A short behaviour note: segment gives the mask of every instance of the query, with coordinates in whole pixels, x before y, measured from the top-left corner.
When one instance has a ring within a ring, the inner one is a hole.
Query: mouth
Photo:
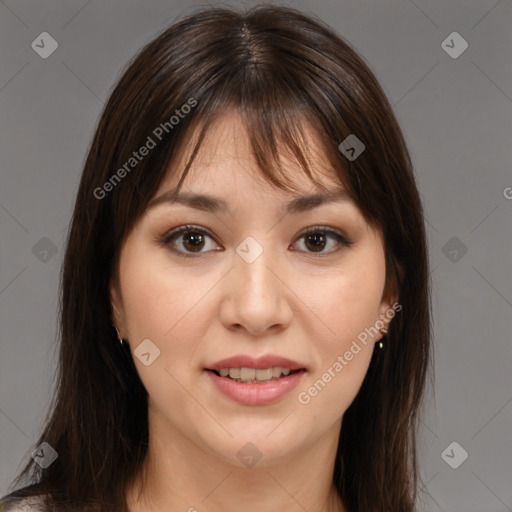
[[[234,382],[250,384],[262,384],[283,379],[298,373],[303,373],[307,370],[305,368],[295,369],[277,366],[264,368],[259,369],[245,367],[237,368],[220,368],[219,370],[211,369],[205,369],[208,371],[213,373],[219,377],[227,379]]]
[[[304,375],[308,370],[302,363],[274,354],[268,354],[256,357],[246,354],[240,354],[213,363],[204,368],[204,373],[209,377],[208,381],[223,395],[233,401],[246,405],[267,405],[278,401],[287,395],[298,386]]]
[[[284,367],[252,368],[245,367],[237,368],[224,368],[216,369],[205,369],[204,373],[209,377],[208,381],[212,384],[214,388],[225,397],[240,404],[252,406],[262,406],[274,403],[291,393],[299,384],[307,369],[292,369]]]

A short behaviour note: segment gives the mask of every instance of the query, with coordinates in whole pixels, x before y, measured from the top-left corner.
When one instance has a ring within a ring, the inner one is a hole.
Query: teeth
[[[292,372],[289,368],[279,367],[271,367],[264,369],[258,369],[244,367],[240,368],[223,368],[218,370],[221,377],[228,377],[239,382],[263,382],[277,379],[284,375],[287,376]]]
[[[244,367],[240,369],[240,374],[239,376],[241,380],[246,381],[252,380],[254,379],[256,374],[256,370],[253,368],[246,368]],[[232,369],[231,371],[230,369],[230,375],[231,373]]]
[[[230,368],[229,371],[229,377],[234,379],[239,378],[240,378],[240,374],[241,370],[238,368]]]
[[[274,369],[274,377],[280,377],[282,372],[283,375],[289,375],[290,373],[290,368],[281,368],[280,366],[276,366]]]
[[[255,377],[257,380],[264,381],[269,380],[273,378],[273,370],[272,368],[269,368],[265,369],[257,369],[255,372]]]

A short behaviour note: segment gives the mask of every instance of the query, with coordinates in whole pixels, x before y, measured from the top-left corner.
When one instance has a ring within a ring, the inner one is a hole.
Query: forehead
[[[342,188],[340,177],[333,167],[326,154],[320,137],[305,120],[302,125],[301,141],[295,141],[299,147],[311,173],[320,186],[316,185],[307,175],[303,167],[291,153],[290,149],[277,141],[280,165],[279,174],[272,169],[272,174],[278,175],[279,181],[285,181],[291,189],[287,190],[280,189],[265,177],[258,163],[258,158],[240,114],[235,111],[229,111],[219,115],[208,129],[190,168],[182,184],[182,190],[206,191],[210,190],[225,191],[223,195],[229,191],[251,189],[265,189],[269,192],[283,198],[306,193],[319,192],[324,186],[326,191],[333,192]],[[194,129],[168,168],[167,173],[154,197],[157,197],[165,191],[173,190],[179,182],[182,172],[191,156],[199,134],[199,129]]]

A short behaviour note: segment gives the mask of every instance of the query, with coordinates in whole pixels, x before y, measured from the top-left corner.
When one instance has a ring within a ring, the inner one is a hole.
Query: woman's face
[[[375,342],[383,336],[378,330],[389,322],[394,297],[385,297],[385,263],[383,243],[378,233],[370,229],[356,205],[341,193],[338,200],[323,203],[306,201],[291,203],[295,208],[286,207],[299,196],[319,192],[291,160],[283,159],[286,171],[294,176],[300,195],[275,188],[261,179],[240,119],[233,113],[222,117],[203,144],[180,193],[208,195],[213,199],[175,202],[154,201],[124,241],[119,264],[119,289],[111,285],[111,299],[118,311],[115,321],[131,348],[135,365],[149,396],[149,422],[164,440],[180,439],[187,445],[240,466],[261,458],[259,465],[271,464],[327,438],[337,441],[343,414],[354,399],[367,371]],[[312,133],[306,132],[311,143],[313,170],[333,192],[340,188]],[[174,187],[179,177],[168,176],[154,197],[159,198]],[[189,231],[161,240],[175,228],[190,225]]]

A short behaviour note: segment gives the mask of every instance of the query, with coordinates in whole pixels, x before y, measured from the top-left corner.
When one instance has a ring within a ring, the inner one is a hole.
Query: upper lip
[[[207,370],[215,370],[217,371],[224,368],[243,368],[266,369],[272,367],[279,367],[288,368],[291,370],[296,370],[305,369],[304,365],[296,361],[275,355],[270,354],[255,358],[249,355],[239,355],[220,360],[206,367]]]

